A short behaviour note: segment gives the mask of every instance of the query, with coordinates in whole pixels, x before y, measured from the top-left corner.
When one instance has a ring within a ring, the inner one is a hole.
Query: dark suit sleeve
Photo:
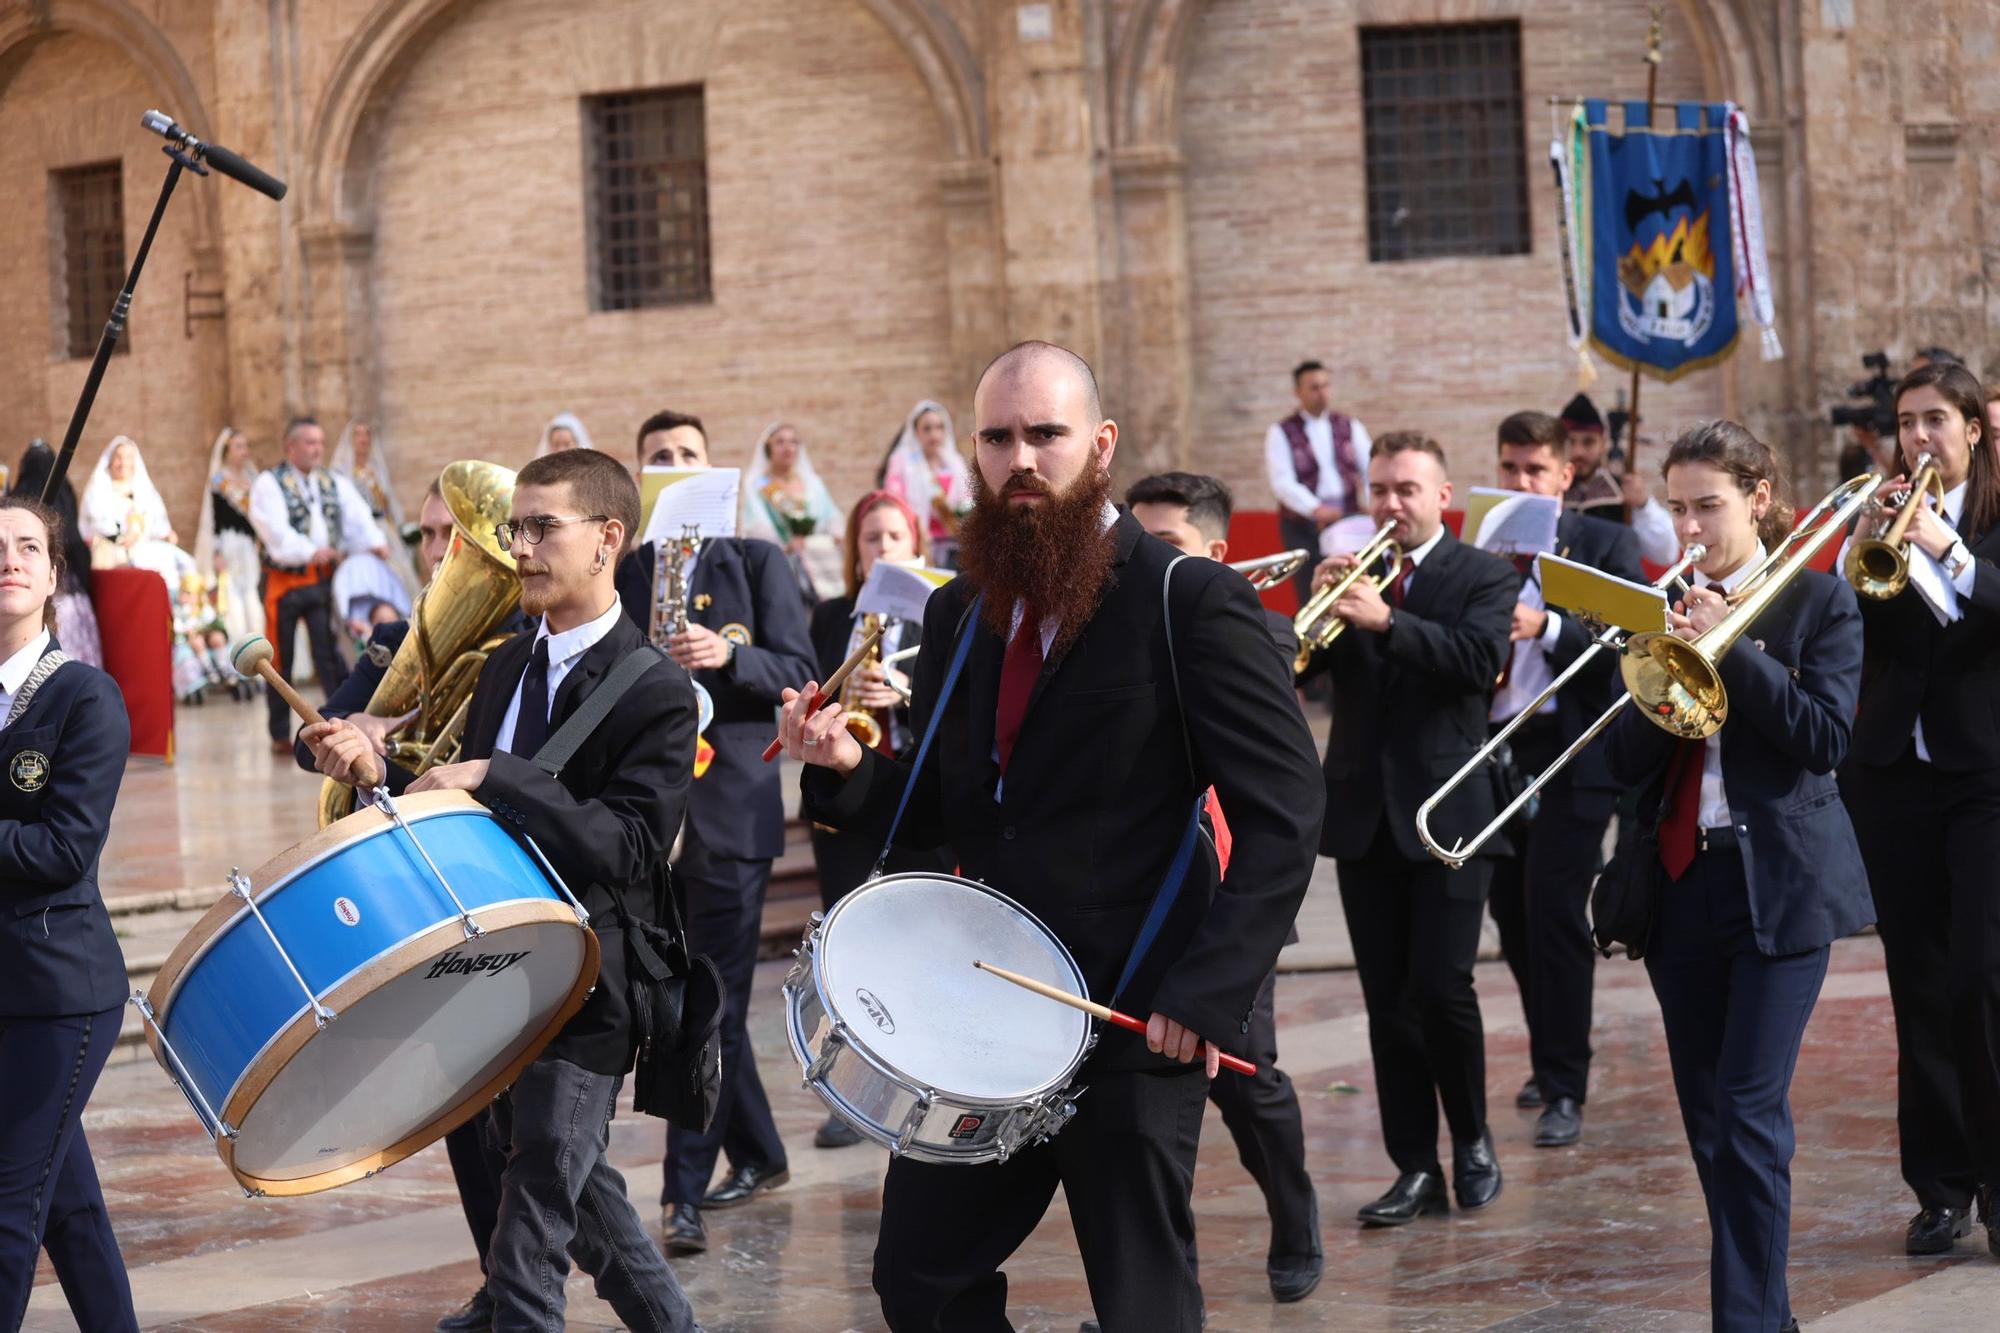
[[[2000,617],[2000,565],[1983,556],[1976,556],[1972,590],[1969,597],[1961,597],[1960,604],[1967,619],[1986,617]]]
[[[342,718],[365,712],[376,688],[386,673],[386,668],[377,665],[369,655],[364,653],[348,676],[320,707],[321,715],[327,719]],[[370,648],[381,645],[393,653],[402,641],[405,624],[377,626],[370,636]],[[295,731],[294,749],[295,761],[302,770],[317,773],[312,751],[296,736],[304,728],[302,724]]]
[[[1397,609],[1382,644],[1388,662],[1401,668],[1427,672],[1467,692],[1491,691],[1508,653],[1513,612],[1520,576],[1508,565],[1484,553],[1467,548],[1457,565],[1468,586],[1463,615],[1454,623],[1428,620]]]
[[[695,703],[687,673],[662,660],[626,693],[590,740],[608,746],[610,779],[593,798],[574,797],[560,781],[522,757],[504,751],[491,755],[487,777],[474,794],[482,803],[520,812],[523,830],[558,864],[585,879],[617,890],[646,881],[666,857],[685,812],[695,746]],[[517,682],[509,680],[504,687],[510,694]],[[585,885],[571,884],[580,895]]]
[[[52,755],[39,818],[31,821],[0,820],[0,897],[36,897],[75,884],[89,876],[103,848],[130,747],[129,719],[121,695],[109,677],[93,671],[87,683],[71,697],[62,724],[59,746]],[[61,670],[87,671],[87,667],[73,666]]]
[[[1863,654],[1863,630],[1855,595],[1845,579],[1828,579],[1827,592],[1811,610],[1807,636],[1801,648],[1797,675],[1748,641],[1748,635],[1738,639],[1718,663],[1721,681],[1729,696],[1729,725],[1750,725],[1777,750],[1813,773],[1830,773],[1845,756],[1852,733]]]
[[[799,689],[818,674],[804,606],[797,582],[781,550],[767,542],[745,540],[741,543],[753,601],[758,642],[738,648],[731,663],[720,671],[733,684],[776,705],[782,702],[783,689]]]
[[[1212,783],[1234,841],[1230,864],[1184,954],[1166,971],[1152,1008],[1224,1046],[1233,1046],[1261,985],[1274,964],[1309,885],[1318,846],[1325,794],[1313,740],[1298,706],[1289,664],[1266,648],[1272,636],[1260,602],[1246,581],[1228,571],[1211,568],[1186,614],[1176,614],[1172,628],[1183,711],[1200,773]]]

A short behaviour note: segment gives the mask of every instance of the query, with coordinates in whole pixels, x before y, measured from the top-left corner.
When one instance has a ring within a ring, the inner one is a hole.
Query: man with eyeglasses
[[[468,791],[513,830],[533,839],[588,911],[601,943],[600,975],[588,1001],[485,1114],[487,1133],[506,1158],[487,1268],[493,1330],[562,1328],[565,1284],[571,1257],[593,1276],[598,1293],[630,1328],[697,1330],[692,1310],[605,1155],[618,1094],[634,1055],[621,922],[654,918],[654,896],[688,800],[695,732],[694,698],[685,672],[658,660],[616,701],[617,722],[593,730],[555,777],[530,761],[645,637],[623,614],[615,584],[619,552],[639,520],[638,491],[626,469],[601,452],[574,450],[538,457],[520,471],[501,536],[516,560],[524,609],[536,627],[495,649],[481,669],[466,721],[464,759],[416,777],[389,764],[391,791]],[[349,784],[375,751],[370,738],[350,721],[333,718],[301,733],[321,772]]]
[[[709,955],[721,974],[725,997],[721,1034],[723,1082],[711,1128],[700,1135],[669,1125],[662,1194],[663,1226],[669,1255],[697,1253],[708,1248],[702,1209],[735,1207],[788,1180],[788,1158],[751,1052],[745,1028],[772,864],[785,848],[785,820],[779,765],[762,761],[784,690],[801,688],[817,671],[807,617],[791,567],[780,547],[761,540],[705,535],[697,555],[683,567],[689,627],[662,644],[710,695],[715,713],[705,733],[715,757],[693,784],[674,878],[683,899],[691,951]],[[637,465],[704,469],[710,466],[708,441],[698,416],[664,410],[651,416],[637,432]],[[628,614],[643,631],[651,627],[656,546],[648,543],[631,552],[620,566],[618,588]],[[726,1154],[730,1172],[715,1190],[708,1189],[718,1156]]]

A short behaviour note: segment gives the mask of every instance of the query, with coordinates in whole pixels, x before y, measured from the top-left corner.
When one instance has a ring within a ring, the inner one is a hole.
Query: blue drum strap
[[[939,694],[933,705],[930,717],[885,840],[883,849],[871,872],[870,878],[880,877],[885,868],[920,772],[933,742],[948,702],[968,657],[973,635],[968,627],[979,611],[983,595],[974,600],[960,621],[955,649]]]

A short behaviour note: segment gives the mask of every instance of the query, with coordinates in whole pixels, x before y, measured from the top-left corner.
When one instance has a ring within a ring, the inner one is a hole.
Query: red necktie
[[[1036,682],[1041,672],[1044,661],[1039,618],[1030,611],[1023,614],[1020,624],[1006,649],[1000,679],[996,720],[996,745],[1001,773],[1005,774]]]
[[[1215,846],[1217,853],[1220,873],[1226,875],[1233,843],[1232,837],[1214,789],[1211,787],[1206,796],[1206,809],[1211,821]]]
[[[1696,854],[1699,826],[1700,789],[1705,757],[1706,741],[1689,739],[1681,741],[1671,762],[1664,796],[1667,812],[1659,830],[1659,852],[1662,864],[1672,879],[1677,881],[1692,863]]]
[[[1407,587],[1415,568],[1415,562],[1405,557],[1398,572],[1391,582],[1387,590],[1386,600],[1394,607],[1400,608],[1404,603]]]

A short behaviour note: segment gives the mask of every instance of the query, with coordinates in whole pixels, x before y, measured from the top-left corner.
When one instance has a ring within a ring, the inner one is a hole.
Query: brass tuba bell
[[[508,516],[515,479],[514,471],[485,461],[458,461],[444,468],[439,489],[454,522],[452,540],[413,607],[408,633],[364,710],[375,717],[416,716],[390,734],[388,760],[417,774],[455,758],[471,693],[488,651],[497,644],[493,632],[519,605],[520,587],[512,553],[500,544],[494,528]],[[321,828],[353,811],[355,789],[329,779],[323,783],[318,806]]]

